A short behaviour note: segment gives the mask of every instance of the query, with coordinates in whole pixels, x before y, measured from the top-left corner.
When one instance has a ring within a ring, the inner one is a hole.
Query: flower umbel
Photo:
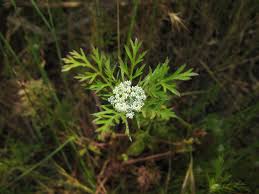
[[[116,111],[126,113],[126,117],[131,119],[135,116],[135,112],[139,112],[143,106],[146,99],[146,96],[144,91],[141,87],[137,86],[132,86],[132,85],[131,81],[124,81],[114,88],[113,93],[114,95],[109,98],[108,100],[114,107]]]

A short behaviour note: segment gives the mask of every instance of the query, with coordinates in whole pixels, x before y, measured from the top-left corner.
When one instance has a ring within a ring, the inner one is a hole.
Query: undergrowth
[[[109,1],[90,0],[85,1],[1,0],[0,5],[0,137],[0,194],[53,194],[111,193],[212,194],[258,194],[258,147],[258,115],[259,111],[258,96],[258,47],[258,19],[259,5],[257,0],[246,0],[178,1],[172,0],[134,1]],[[130,92],[121,99],[123,89],[126,85]],[[196,73],[200,75],[190,80]]]

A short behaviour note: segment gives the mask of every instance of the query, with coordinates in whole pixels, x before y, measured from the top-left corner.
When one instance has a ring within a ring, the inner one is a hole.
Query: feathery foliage
[[[81,71],[74,77],[81,82],[86,82],[86,87],[94,92],[102,98],[104,104],[100,107],[101,111],[94,114],[96,118],[95,123],[100,126],[97,131],[105,132],[109,131],[117,124],[119,124],[120,120],[126,125],[126,132],[129,136],[128,122],[126,117],[121,113],[114,111],[111,106],[105,102],[112,94],[112,89],[119,83],[125,80],[129,80],[143,88],[147,95],[147,99],[141,113],[136,119],[139,119],[138,123],[142,123],[142,120],[146,120],[147,122],[151,119],[158,119],[167,120],[175,116],[175,114],[171,108],[167,107],[167,102],[172,94],[180,96],[180,93],[177,89],[176,81],[183,81],[191,79],[192,76],[198,75],[191,69],[185,71],[185,65],[181,66],[173,73],[169,73],[169,60],[166,60],[163,64],[159,64],[154,70],[149,69],[149,73],[145,74],[145,65],[143,62],[146,52],[140,52],[141,43],[136,39],[133,43],[132,39],[129,46],[125,45],[125,52],[127,57],[124,61],[119,57],[119,63],[111,62],[111,58],[100,52],[95,47],[88,58],[80,48],[80,52],[73,51],[65,58],[63,60],[65,64],[62,69],[64,73],[73,69],[81,67]]]

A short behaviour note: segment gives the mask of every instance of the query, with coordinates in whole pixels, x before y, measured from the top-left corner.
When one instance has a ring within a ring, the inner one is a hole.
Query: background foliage
[[[0,0],[0,131],[0,193],[6,194],[55,193],[65,194],[70,193],[193,193],[201,194],[214,193],[258,193],[259,167],[258,149],[259,125],[258,121],[259,71],[259,4],[258,0],[212,0],[208,1],[188,0],[109,0],[105,1],[95,0],[74,1],[48,0]],[[168,57],[171,73],[184,63],[200,75],[193,79],[177,85],[182,97],[172,95],[168,103],[178,116],[167,121],[156,121],[149,130],[136,130],[136,139],[131,143],[125,135],[122,126],[118,125],[115,129],[116,133],[111,136],[104,137],[103,141],[98,140],[92,114],[99,111],[100,99],[93,93],[81,86],[73,77],[77,73],[65,74],[61,73],[62,59],[69,51],[82,49],[87,54],[93,51],[93,46],[110,56],[114,62],[118,55],[125,56],[123,49],[124,44],[128,45],[131,38],[143,41],[143,50],[148,50],[144,62],[153,69]]]

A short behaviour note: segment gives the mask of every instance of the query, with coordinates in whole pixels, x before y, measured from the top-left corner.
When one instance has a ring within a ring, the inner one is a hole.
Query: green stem
[[[126,134],[129,138],[131,142],[132,140],[132,139],[130,135],[129,127],[128,122],[126,117],[125,116],[124,120],[126,127],[125,135]]]
[[[117,56],[118,54],[118,61],[121,55],[120,50],[120,13],[119,0],[117,0],[117,43],[118,51]]]
[[[129,43],[130,39],[131,39],[133,30],[136,20],[137,12],[138,10],[139,0],[134,0],[133,5],[134,3],[132,18],[131,16],[131,21],[128,33],[127,39],[127,43]]]

